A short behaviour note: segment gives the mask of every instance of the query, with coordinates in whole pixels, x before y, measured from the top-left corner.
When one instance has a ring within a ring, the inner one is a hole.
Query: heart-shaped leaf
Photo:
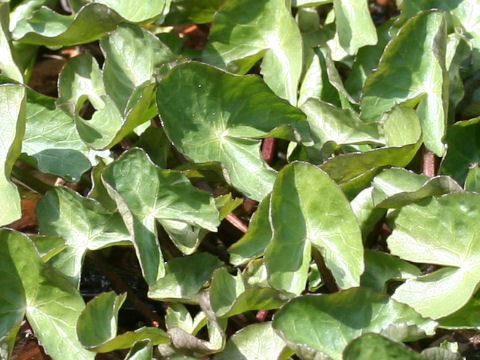
[[[117,335],[118,312],[126,298],[126,294],[117,296],[114,292],[108,292],[100,295],[90,301],[80,315],[77,324],[77,331],[78,337],[83,346],[92,351],[101,353],[114,351],[114,350],[130,348],[137,342],[146,339],[151,340],[153,344],[157,345],[169,342],[169,337],[163,330],[156,328],[148,328],[144,327],[136,330]]]
[[[20,70],[14,60],[12,50],[12,46],[10,42],[9,23],[9,0],[0,0],[0,52],[2,55],[0,59],[0,71],[3,75],[20,82],[23,82],[23,76]]]
[[[446,44],[446,23],[444,15],[439,11],[421,12],[405,24],[394,39],[387,46],[378,66],[378,70],[374,72],[367,78],[364,88],[361,102],[362,112],[361,117],[368,121],[379,120],[385,112],[391,110],[396,104],[407,102],[418,104],[417,112],[421,121],[425,145],[432,151],[440,156],[444,154],[445,148],[442,140],[446,131],[446,121],[448,105],[448,82],[446,78],[445,52]],[[424,51],[416,51],[420,46]],[[409,56],[399,56],[400,52]]]
[[[286,344],[274,331],[269,321],[261,324],[254,324],[246,327],[235,333],[227,342],[224,350],[218,354],[214,356],[214,360],[240,360],[251,359],[278,360],[283,359],[283,354],[286,349]]]
[[[262,67],[261,71],[267,84],[279,97],[286,99],[294,106],[297,101],[297,89],[302,69],[302,39],[298,28],[283,0],[240,0],[232,2],[227,2],[215,16],[203,59],[208,63],[226,68],[230,71],[243,74],[247,72],[257,61],[263,57]],[[237,24],[232,31],[231,24]]]
[[[437,198],[430,198],[414,204],[403,207],[394,221],[394,230],[392,234],[387,240],[391,253],[406,260],[421,263],[435,264],[446,266],[427,275],[408,280],[395,291],[393,298],[411,306],[421,314],[435,319],[451,314],[458,310],[468,302],[477,288],[480,281],[479,271],[480,241],[478,235],[476,215],[480,208],[480,196],[472,193],[456,193]]]
[[[401,341],[409,338],[418,336],[423,332],[431,335],[436,326],[435,322],[423,318],[409,307],[393,300],[386,294],[377,293],[365,288],[354,288],[339,293],[324,295],[308,295],[295,298],[286,304],[274,317],[273,326],[292,349],[303,359],[311,360],[321,358],[326,355],[335,360],[341,360],[344,349],[352,340],[363,334],[371,332],[385,335],[394,340]],[[406,332],[393,332],[396,328],[411,328]]]
[[[56,188],[45,195],[39,202],[37,206],[37,215],[41,233],[50,236],[61,235],[65,241],[66,248],[52,259],[50,263],[68,277],[76,287],[78,287],[85,253],[89,250],[97,250],[104,247],[122,244],[131,244],[131,238],[119,214],[109,212],[94,200],[85,198],[67,188]]]
[[[275,96],[257,76],[238,76],[224,72],[212,67],[197,63],[187,63],[176,67],[158,84],[157,103],[166,133],[177,149],[196,162],[219,161],[224,166],[226,179],[247,196],[258,201],[262,200],[271,190],[276,174],[260,157],[260,142],[258,138],[274,136],[294,141],[310,141],[308,127],[302,112]]]
[[[363,260],[363,248],[360,229],[349,203],[340,189],[327,174],[315,166],[305,163],[296,162],[285,167],[279,174],[272,193],[270,214],[273,233],[273,237],[265,254],[265,262],[269,276],[269,283],[276,288],[285,290],[295,294],[300,294],[305,288],[311,256],[311,246],[319,251],[340,288],[345,289],[359,284],[360,276],[364,269]],[[316,188],[320,191],[311,191]]]
[[[47,353],[55,359],[61,358],[67,353],[79,360],[93,360],[95,354],[84,349],[78,340],[75,330],[75,325],[79,316],[85,305],[81,296],[74,286],[63,276],[42,261],[31,240],[20,233],[14,231],[2,229],[0,233],[0,259],[2,276],[0,276],[1,282],[0,308],[2,309],[0,319],[0,338],[6,336],[12,328],[22,320],[25,315],[35,334]]]
[[[103,172],[102,179],[110,195],[115,201],[126,225],[132,237],[142,269],[143,274],[148,284],[152,284],[165,275],[163,259],[157,239],[156,221],[158,220],[168,233],[171,229],[174,235],[180,224],[185,227],[194,226],[215,232],[219,224],[218,213],[212,196],[207,193],[193,187],[186,177],[179,172],[170,170],[163,170],[155,166],[141,149],[132,149],[107,167]]]

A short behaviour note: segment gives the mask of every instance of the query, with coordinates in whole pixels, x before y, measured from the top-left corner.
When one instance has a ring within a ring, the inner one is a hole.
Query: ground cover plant
[[[480,0],[203,0],[69,0],[0,0],[0,359],[202,359],[227,360],[344,359],[458,360],[480,358],[480,227],[478,219],[480,212]]]

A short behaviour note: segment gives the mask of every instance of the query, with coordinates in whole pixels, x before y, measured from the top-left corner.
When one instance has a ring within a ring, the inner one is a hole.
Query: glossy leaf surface
[[[102,176],[103,181],[110,195],[115,201],[126,225],[133,239],[144,277],[149,285],[164,276],[165,272],[162,254],[156,238],[156,221],[159,221],[169,233],[170,221],[177,223],[196,226],[215,232],[219,223],[218,214],[213,198],[209,194],[193,187],[185,176],[178,172],[170,170],[163,170],[155,166],[141,149],[132,149],[106,168]]]
[[[430,198],[419,203],[403,207],[394,221],[394,231],[387,241],[392,254],[412,262],[437,264],[444,267],[430,274],[408,280],[397,289],[393,297],[397,300],[409,304],[421,314],[435,319],[448,315],[458,310],[467,303],[476,289],[480,280],[478,274],[479,239],[477,235],[476,209],[480,206],[480,196],[470,193],[457,193],[438,198]],[[431,231],[435,231],[433,237]]]
[[[297,99],[297,89],[302,69],[302,41],[299,30],[283,0],[242,0],[233,2],[227,2],[215,16],[204,58],[207,63],[223,67],[233,72],[242,74],[247,72],[259,59],[263,58],[261,71],[267,84],[278,96],[287,100],[295,106]],[[239,24],[232,31],[231,23]]]
[[[265,256],[265,262],[269,276],[269,283],[276,288],[285,290],[298,295],[304,290],[310,260],[311,246],[317,248],[340,288],[345,289],[359,284],[360,274],[364,271],[363,258],[363,249],[360,228],[347,200],[339,188],[327,174],[318,168],[306,163],[297,162],[287,166],[279,174],[272,193],[271,206],[271,221],[273,232],[273,237],[267,249]],[[297,224],[292,228],[291,223]]]
[[[436,323],[430,320],[424,319],[409,307],[390,299],[387,295],[362,288],[354,288],[339,293],[327,295],[310,295],[299,297],[290,301],[278,312],[273,321],[273,326],[292,349],[304,359],[314,359],[326,355],[335,360],[341,360],[343,351],[349,342],[361,335],[370,332],[387,335],[394,340],[401,341],[406,336],[416,336],[423,331],[428,334],[433,332]],[[409,335],[401,332],[395,333],[394,329],[409,325],[419,327]]]
[[[22,85],[4,84],[0,86],[0,112],[2,115],[2,120],[0,123],[0,132],[2,135],[2,140],[0,143],[0,164],[1,168],[0,177],[0,225],[6,225],[20,218],[21,217],[20,196],[16,187],[10,180],[10,175],[13,166],[18,156],[20,155],[22,138],[25,130],[25,121],[24,117],[25,105],[25,89]]]
[[[299,141],[310,141],[304,114],[274,95],[257,76],[235,76],[212,67],[196,63],[189,63],[178,66],[159,83],[157,94],[157,103],[167,135],[176,147],[195,162],[219,161],[224,166],[227,181],[247,196],[256,200],[262,200],[271,190],[276,174],[260,157],[260,142],[257,138],[273,136]]]
[[[0,255],[2,267],[2,294],[0,298],[0,305],[2,309],[0,332],[0,338],[8,334],[10,330],[26,316],[39,341],[45,349],[46,353],[55,358],[60,358],[67,352],[79,360],[94,360],[94,353],[84,350],[77,338],[75,327],[78,318],[85,305],[79,293],[67,279],[42,261],[30,239],[16,231],[1,229],[0,234]]]
[[[363,91],[363,96],[361,101],[362,111],[362,118],[368,121],[379,120],[383,114],[397,104],[405,102],[412,102],[418,105],[417,111],[422,124],[423,140],[428,148],[440,156],[444,154],[445,148],[442,139],[446,132],[447,100],[447,87],[445,63],[446,33],[446,22],[443,14],[439,12],[422,12],[405,24],[394,39],[388,44],[378,66],[378,70],[372,73],[367,79]],[[423,50],[422,52],[416,51],[420,46]]]

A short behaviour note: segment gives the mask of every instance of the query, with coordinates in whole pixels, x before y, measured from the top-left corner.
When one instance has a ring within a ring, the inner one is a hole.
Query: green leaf
[[[355,55],[361,47],[368,45],[374,45],[378,42],[377,33],[369,11],[367,0],[334,0],[333,3],[335,15],[336,31],[336,37],[338,37],[338,42],[349,55]]]
[[[140,23],[153,20],[154,19],[162,14],[164,10],[166,2],[165,0],[149,0],[142,2],[142,6],[139,7],[137,2],[133,0],[82,0],[87,3],[98,4],[103,4],[115,11],[127,21],[135,23]]]
[[[0,242],[1,286],[3,290],[0,296],[0,308],[2,309],[0,319],[0,338],[4,337],[17,324],[22,320],[25,314],[35,334],[47,353],[54,359],[60,359],[66,354],[80,360],[94,360],[94,354],[82,348],[75,332],[75,325],[79,316],[85,305],[79,293],[66,278],[50,267],[44,264],[30,239],[24,235],[15,231],[2,229],[0,233]]]
[[[365,271],[362,275],[360,284],[379,292],[387,292],[387,282],[390,280],[400,280],[409,279],[421,275],[420,269],[413,265],[403,260],[389,254],[377,251],[367,250],[365,252]]]
[[[167,329],[170,329],[176,327],[180,328],[191,334],[196,335],[200,329],[204,327],[207,323],[207,319],[205,313],[201,310],[193,319],[188,310],[183,304],[179,303],[174,303],[169,306],[166,312],[165,321]]]
[[[394,231],[387,240],[391,253],[406,260],[421,263],[435,264],[446,266],[427,275],[408,280],[395,290],[394,299],[409,305],[421,314],[435,319],[454,313],[467,303],[472,296],[480,281],[479,271],[480,239],[477,235],[477,228],[476,213],[480,208],[480,196],[470,193],[456,193],[437,198],[426,199],[416,204],[403,207],[394,221]]]
[[[391,40],[391,36],[389,32],[390,29],[395,18],[393,18],[377,28],[378,43],[373,46],[366,46],[360,49],[359,50],[351,71],[345,83],[345,86],[348,92],[357,100],[360,98],[362,89],[367,78],[377,67],[386,45]]]
[[[262,255],[266,248],[272,237],[272,232],[269,217],[270,195],[267,195],[260,204],[256,212],[252,215],[247,233],[230,247],[228,250],[230,254],[230,263],[237,266],[245,263],[251,259]]]
[[[445,149],[442,139],[445,135],[448,104],[448,85],[445,62],[446,40],[446,23],[444,15],[439,11],[421,12],[405,24],[394,39],[387,46],[378,66],[378,70],[372,73],[367,79],[365,84],[361,103],[362,111],[361,117],[366,121],[379,120],[385,112],[390,110],[397,104],[407,102],[418,105],[417,110],[422,126],[424,143],[428,148],[439,156],[443,156]],[[417,51],[420,47],[423,51]]]
[[[369,360],[375,358],[387,360],[420,360],[425,359],[420,354],[416,353],[400,343],[396,342],[377,334],[365,334],[354,340],[345,348],[343,355],[343,360]]]
[[[314,143],[314,147],[308,147],[307,151],[317,150],[326,158],[341,146],[351,144],[382,144],[379,138],[378,125],[373,123],[369,124],[362,122],[356,113],[349,109],[341,109],[317,99],[308,99],[301,107],[307,116],[307,120],[310,126]]]
[[[259,324],[254,324],[246,327],[235,333],[227,342],[224,350],[218,354],[214,356],[213,360],[241,360],[252,359],[275,360],[283,359],[282,354],[286,349],[286,345],[282,339],[276,334],[271,325],[271,321]]]
[[[463,189],[451,178],[447,176],[437,176],[430,178],[424,175],[416,174],[405,169],[397,168],[394,168],[385,170],[374,178],[372,185],[374,188],[372,195],[373,201],[376,207],[391,208],[398,208],[431,196],[439,196],[445,194],[462,191]]]
[[[477,292],[470,300],[470,301],[459,310],[449,315],[438,320],[440,325],[440,327],[450,329],[473,329],[480,330],[480,293]]]
[[[480,192],[480,170],[478,166],[479,165],[473,164],[469,169],[465,180],[465,184],[464,187],[466,191],[475,192]]]
[[[87,146],[83,143],[77,132],[73,119],[60,109],[55,106],[55,99],[40,94],[31,90],[27,90],[26,123],[25,135],[22,145],[22,152],[34,158],[36,162],[36,167],[42,172],[59,176],[70,182],[78,182],[83,173],[89,170],[92,165],[89,159],[91,153]]]
[[[152,360],[153,358],[153,350],[152,343],[148,338],[147,340],[143,340],[139,341],[134,344],[125,358],[125,360]]]
[[[166,133],[177,149],[196,162],[220,161],[225,169],[225,177],[230,183],[247,196],[258,201],[262,200],[271,190],[276,174],[262,159],[260,153],[260,141],[255,139],[262,137],[278,137],[296,141],[309,141],[308,125],[302,112],[276,97],[257,76],[238,76],[229,74],[212,67],[196,63],[187,63],[176,67],[158,84],[157,103]]]
[[[386,209],[376,208],[374,204],[372,197],[373,187],[368,187],[363,190],[352,200],[350,204],[360,226],[362,232],[362,236],[365,241],[368,235],[372,232],[377,224],[384,216],[386,212]]]
[[[472,70],[478,70],[480,67],[480,24],[478,20],[480,13],[479,3],[478,0],[404,0],[401,16],[397,21],[399,25],[404,23],[409,18],[423,10],[434,9],[440,9],[446,11],[454,19],[450,20],[455,24],[459,23],[463,28],[462,32],[468,37],[473,49],[472,54],[473,60],[471,66]]]
[[[148,297],[153,299],[167,301],[181,301],[189,303],[197,303],[200,292],[206,283],[211,280],[213,274],[215,269],[223,265],[221,261],[212,255],[205,253],[199,253],[189,256],[176,258],[171,260],[166,264],[165,269],[166,275],[150,285]]]
[[[420,335],[423,330],[427,335],[432,333],[437,323],[423,318],[407,306],[390,299],[388,295],[374,292],[364,288],[354,288],[339,293],[324,295],[308,295],[295,298],[286,304],[274,317],[273,326],[292,349],[303,359],[309,360],[327,355],[334,360],[341,360],[344,349],[352,340],[363,334],[370,332],[387,335],[393,340],[400,341]],[[410,335],[400,332],[395,334],[394,330],[405,326],[412,327]]]
[[[286,99],[294,106],[297,101],[297,89],[302,69],[302,40],[299,29],[286,6],[284,0],[240,0],[232,2],[227,2],[217,13],[214,19],[207,46],[204,52],[204,60],[208,63],[225,68],[233,72],[245,74],[259,59],[263,58],[261,71],[268,86],[280,97]]]
[[[340,189],[327,174],[320,169],[307,163],[296,162],[284,168],[278,175],[272,194],[270,215],[273,232],[273,237],[265,253],[265,262],[269,275],[269,283],[276,288],[285,290],[295,294],[300,294],[305,288],[310,260],[311,246],[317,249],[323,257],[327,267],[332,273],[339,287],[343,289],[358,285],[360,276],[364,269],[363,260],[363,249],[360,228],[348,201]],[[313,187],[319,191],[312,192]]]
[[[3,55],[0,59],[0,71],[3,75],[22,83],[23,81],[23,75],[21,72],[14,59],[13,49],[10,41],[9,22],[9,0],[0,0],[0,53]]]
[[[124,20],[112,9],[102,4],[92,3],[81,8],[79,12],[74,15],[69,16],[61,15],[46,7],[43,7],[33,13],[31,17],[20,20],[13,31],[12,35],[14,40],[29,44],[42,45],[53,48],[88,43],[97,40],[105,33],[114,30],[117,25]]]
[[[1,169],[0,174],[0,226],[8,224],[20,218],[21,214],[20,196],[16,187],[9,179],[14,164],[21,151],[21,144],[25,128],[25,119],[24,115],[25,107],[25,89],[22,85],[4,84],[0,86],[0,114],[2,114],[2,119],[0,122],[0,132],[2,135],[2,140],[0,143],[0,163]]]
[[[209,23],[213,21],[214,16],[217,11],[225,2],[225,0],[204,0],[200,2],[196,0],[177,0],[172,3],[170,11],[166,18],[165,23],[169,24],[173,23],[178,24],[192,23],[199,24]]]
[[[87,250],[97,250],[105,247],[122,244],[131,244],[131,238],[122,220],[121,216],[117,213],[111,213],[94,200],[85,198],[68,188],[57,188],[47,193],[37,204],[37,215],[41,234],[50,236],[59,235],[65,240],[66,249],[51,259],[50,263],[69,278],[74,285],[78,288],[80,279],[84,256]]]
[[[126,225],[133,239],[137,254],[142,268],[142,272],[148,284],[152,284],[165,275],[163,259],[157,239],[156,221],[157,219],[169,233],[172,225],[184,224],[186,226],[196,226],[211,231],[216,231],[219,224],[218,213],[212,196],[207,193],[193,187],[186,177],[177,171],[167,170],[162,170],[154,165],[142,150],[134,148],[122,155],[119,159],[108,166],[101,177],[110,195],[115,201]]]
[[[110,148],[131,132],[138,126],[154,117],[157,113],[155,102],[153,77],[159,66],[176,58],[171,51],[152,34],[147,31],[131,25],[124,24],[119,26],[117,30],[102,39],[100,43],[106,58],[103,73],[99,68],[94,58],[86,53],[71,59],[62,71],[59,78],[59,97],[58,104],[71,114],[75,119],[80,136],[91,147],[99,149]],[[90,120],[83,119],[79,114],[87,98],[96,110]]]
[[[421,144],[420,142],[421,132],[418,118],[414,111],[402,106],[394,108],[385,121],[384,127],[385,135],[387,142],[387,147],[379,148],[364,152],[357,152],[342,154],[326,161],[320,167],[328,173],[330,177],[342,186],[343,190],[347,193],[353,192],[356,195],[359,191],[368,186],[375,175],[381,171],[382,167],[389,166],[395,166],[402,167],[407,165],[413,159]],[[395,138],[394,134],[401,129],[401,135]]]
[[[422,351],[421,353],[422,359],[427,360],[461,360],[466,359],[459,353],[450,351],[447,349],[439,347],[436,347],[432,348],[428,348]]]
[[[169,342],[169,337],[163,330],[156,328],[148,328],[144,327],[136,330],[117,335],[117,329],[118,313],[126,298],[126,294],[117,296],[114,292],[108,292],[100,295],[91,300],[80,315],[77,324],[77,331],[78,337],[83,346],[92,351],[101,353],[114,351],[114,350],[130,348],[137,342],[145,339],[149,339],[156,345]]]
[[[447,138],[448,148],[447,153],[440,167],[440,172],[443,174],[452,176],[461,186],[465,183],[470,167],[474,166],[480,162],[480,152],[477,150],[480,149],[480,144],[478,136],[480,133],[480,117],[473,119],[464,121],[460,121],[451,126],[448,130]]]
[[[220,268],[215,271],[213,277],[210,289],[210,299],[212,308],[218,317],[229,317],[252,310],[266,310],[279,308],[289,297],[285,293],[269,287],[253,286],[249,286],[240,273],[235,276],[229,274],[227,268]]]

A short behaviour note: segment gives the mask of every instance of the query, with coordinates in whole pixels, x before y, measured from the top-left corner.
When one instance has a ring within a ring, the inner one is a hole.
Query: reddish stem
[[[269,314],[269,311],[267,310],[259,310],[256,314],[256,319],[260,322],[265,322]]]
[[[275,157],[276,146],[277,144],[277,139],[273,138],[267,138],[263,140],[262,153],[263,158],[268,164],[272,163]]]
[[[430,151],[424,151],[423,154],[423,174],[429,177],[433,177],[436,175],[437,171],[436,158],[435,154]]]
[[[225,219],[230,223],[236,228],[242,232],[245,233],[248,231],[248,226],[239,218],[235,215],[235,214],[231,213],[227,215]]]

